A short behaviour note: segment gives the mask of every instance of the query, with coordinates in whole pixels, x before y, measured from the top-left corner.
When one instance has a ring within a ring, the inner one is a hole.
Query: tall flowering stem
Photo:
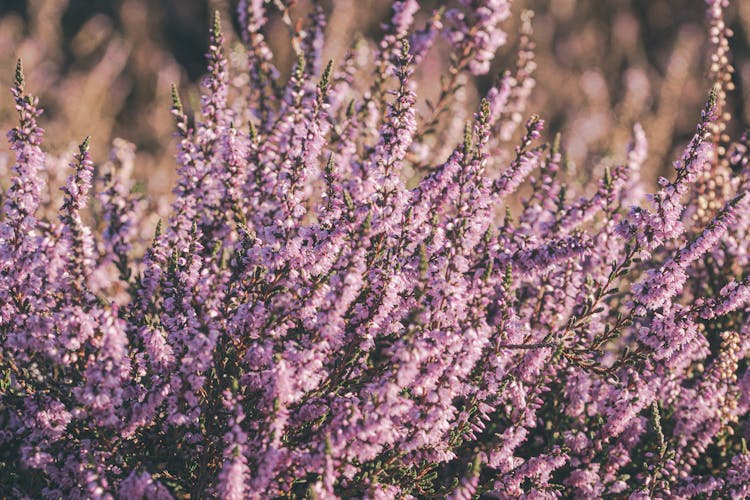
[[[421,13],[415,0],[394,2],[380,42],[359,41],[340,62],[325,63],[326,4],[315,2],[309,17],[297,20],[294,2],[242,0],[237,13],[248,64],[241,79],[231,74],[220,17],[214,17],[198,113],[192,120],[173,86],[177,173],[171,210],[155,227],[128,178],[136,157],[132,146],[119,140],[107,165],[93,164],[86,139],[75,154],[56,218],[41,214],[46,164],[36,99],[27,93],[20,62],[12,90],[20,122],[8,135],[16,159],[0,217],[0,491],[11,498],[477,498],[744,498],[749,480],[750,350],[750,140],[730,141],[725,93],[732,90],[723,2],[709,1],[710,44],[716,59],[708,72],[714,88],[674,172],[651,193],[639,174],[649,155],[645,130],[636,124],[630,147],[590,169],[592,181],[582,183],[567,162],[564,137],[546,138],[544,113],[526,115],[536,64],[531,11],[521,13],[515,70],[501,72],[473,108],[460,86],[492,69],[495,52],[503,49],[510,1],[460,0],[452,9]],[[275,15],[287,25],[296,59],[287,81],[281,79],[264,34]],[[423,102],[419,75],[447,39],[451,62],[434,103]],[[703,181],[721,172],[721,188]]]

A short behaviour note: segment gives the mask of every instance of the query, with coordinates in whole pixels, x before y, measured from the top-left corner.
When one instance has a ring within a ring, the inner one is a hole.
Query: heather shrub
[[[485,75],[506,38],[504,23],[512,14],[508,0],[462,0],[416,24],[417,1],[397,1],[378,45],[359,41],[338,64],[321,58],[326,19],[318,6],[302,24],[285,15],[297,60],[288,79],[282,80],[262,30],[267,17],[263,1],[240,1],[237,15],[245,50],[243,79],[231,74],[219,17],[214,21],[199,114],[189,117],[173,88],[179,168],[170,215],[153,229],[145,202],[132,187],[133,147],[118,140],[108,163],[94,166],[86,138],[70,163],[68,182],[57,197],[49,194],[38,99],[27,88],[19,61],[12,90],[20,123],[8,135],[16,158],[0,221],[0,489],[11,497],[228,498],[306,497],[423,498],[523,497],[742,498],[749,496],[750,325],[748,136],[730,137],[727,93],[734,87],[723,1],[707,1],[712,63],[695,133],[657,187],[641,180],[648,155],[648,135],[636,124],[622,162],[593,166],[594,180],[584,184],[568,166],[560,138],[544,136],[544,116],[526,112],[536,70],[531,11],[520,14],[516,65],[498,76],[474,110],[460,93],[468,75]],[[438,82],[438,98],[420,100],[413,72],[441,47],[450,47],[450,68]]]

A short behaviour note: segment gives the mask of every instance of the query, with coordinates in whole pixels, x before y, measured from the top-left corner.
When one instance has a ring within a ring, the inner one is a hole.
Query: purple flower
[[[589,182],[570,168],[560,135],[547,144],[541,115],[530,115],[515,147],[509,146],[526,112],[536,64],[531,12],[521,13],[516,68],[499,75],[473,109],[468,74],[486,74],[505,36],[500,24],[510,16],[510,2],[465,0],[447,12],[420,13],[418,1],[396,1],[380,40],[362,39],[339,63],[322,64],[327,19],[320,4],[296,24],[293,2],[239,1],[237,26],[247,54],[247,76],[236,79],[237,59],[227,60],[219,15],[214,20],[197,117],[191,119],[173,88],[178,170],[171,210],[155,228],[132,189],[133,147],[118,140],[108,164],[94,166],[86,139],[74,157],[59,206],[44,205],[46,169],[36,99],[26,93],[20,63],[12,91],[20,123],[8,136],[16,158],[0,219],[0,490],[18,498],[177,498],[208,495],[224,498],[552,497],[748,496],[748,452],[742,439],[750,424],[750,285],[748,139],[727,140],[728,33],[722,19],[725,2],[708,3],[715,88],[670,180],[662,179],[653,195],[640,174],[649,154],[645,131],[636,124],[629,148],[613,155]],[[289,27],[296,61],[283,82],[263,34],[276,16]],[[432,47],[446,48],[450,66],[433,104],[424,102],[420,76]],[[708,177],[719,171],[726,181],[707,204]]]

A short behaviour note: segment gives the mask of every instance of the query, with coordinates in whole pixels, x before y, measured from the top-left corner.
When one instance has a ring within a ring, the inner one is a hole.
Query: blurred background
[[[0,88],[10,88],[16,58],[23,58],[28,90],[39,96],[45,111],[41,124],[46,130],[45,149],[62,157],[87,135],[91,135],[95,160],[106,161],[113,138],[120,137],[136,144],[135,174],[143,191],[168,200],[175,169],[173,127],[170,111],[170,83],[177,83],[188,108],[196,109],[212,10],[221,11],[229,48],[237,47],[236,0],[0,0]],[[493,76],[515,64],[520,11],[534,9],[534,38],[537,45],[537,84],[527,111],[537,113],[547,121],[547,137],[561,132],[572,167],[584,171],[610,155],[622,156],[634,122],[642,122],[650,140],[650,155],[645,174],[653,179],[670,166],[676,150],[690,138],[711,85],[708,79],[708,47],[704,0],[514,0],[514,17],[507,22],[508,43],[502,47],[489,76],[472,81],[466,99],[473,99],[491,84]],[[330,17],[324,55],[339,60],[356,35],[376,39],[389,15],[391,2],[380,0],[321,0]],[[725,17],[735,33],[732,42],[736,89],[730,96],[729,108],[734,117],[731,132],[741,132],[750,120],[750,65],[750,1],[741,0],[730,6]],[[283,73],[292,66],[288,30],[271,2],[266,33]],[[0,94],[0,128],[7,130],[15,126],[16,116],[9,93]],[[10,163],[6,141],[0,145],[0,185],[6,186]],[[421,95],[431,96],[438,75],[419,72]],[[434,8],[451,2],[419,1],[424,7],[416,24],[421,25]],[[305,19],[310,3],[300,0],[292,10],[293,18]],[[444,51],[433,50],[430,73],[446,67],[439,59]]]

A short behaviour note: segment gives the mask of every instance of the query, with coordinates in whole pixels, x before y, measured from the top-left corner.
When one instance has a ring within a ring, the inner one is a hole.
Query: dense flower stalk
[[[231,78],[220,17],[214,18],[198,115],[192,120],[173,87],[178,169],[171,212],[154,228],[128,177],[135,157],[131,145],[117,141],[109,164],[94,166],[86,139],[75,154],[56,218],[40,211],[46,165],[36,99],[27,93],[20,63],[12,90],[20,123],[8,136],[16,160],[0,218],[0,491],[13,498],[301,498],[657,498],[748,497],[750,410],[750,215],[747,135],[727,146],[725,117],[728,33],[720,27],[724,2],[709,2],[709,28],[720,66],[709,71],[714,84],[694,135],[654,194],[640,175],[649,153],[646,132],[636,124],[630,146],[591,170],[595,178],[584,186],[567,164],[564,138],[545,142],[543,113],[528,116],[516,147],[508,146],[525,113],[535,68],[532,14],[523,12],[515,72],[502,72],[474,107],[460,88],[471,74],[486,74],[506,39],[502,24],[510,15],[510,1],[461,0],[456,9],[421,14],[416,0],[395,1],[380,44],[354,46],[340,63],[323,63],[327,13],[317,2],[307,20],[294,21],[292,2],[239,1],[238,24],[247,54],[247,89]],[[451,64],[434,103],[424,104],[417,74],[443,33],[451,46]],[[290,30],[296,58],[287,82],[282,81],[262,30],[278,11]],[[722,169],[727,180],[708,204],[705,176]]]

